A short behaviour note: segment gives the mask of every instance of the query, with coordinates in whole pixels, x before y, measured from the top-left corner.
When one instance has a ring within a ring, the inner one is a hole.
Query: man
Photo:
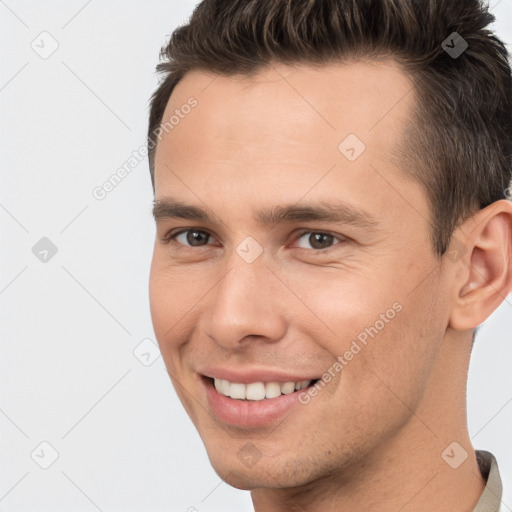
[[[468,434],[466,416],[466,381],[474,331],[503,301],[512,288],[512,205],[506,193],[511,177],[512,130],[510,69],[504,45],[485,28],[494,19],[477,0],[403,0],[205,0],[197,7],[188,24],[176,30],[162,54],[163,80],[152,98],[148,142],[157,230],[150,280],[150,304],[155,333],[173,385],[203,441],[214,469],[230,485],[251,491],[255,512],[306,511],[482,512],[500,510],[502,487],[496,460],[490,452],[474,450]]]

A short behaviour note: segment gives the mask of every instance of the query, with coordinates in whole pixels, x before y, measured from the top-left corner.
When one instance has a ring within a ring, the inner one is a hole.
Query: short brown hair
[[[405,172],[410,172],[425,188],[431,207],[431,235],[433,246],[438,255],[444,254],[456,225],[475,212],[502,198],[512,178],[512,84],[508,53],[502,41],[486,28],[494,19],[480,0],[203,0],[195,9],[188,23],[174,30],[167,46],[162,49],[157,71],[164,74],[164,79],[151,98],[148,135],[149,163],[154,191],[154,158],[156,150],[155,131],[161,124],[164,111],[174,88],[188,71],[198,69],[228,76],[253,73],[271,64],[326,63],[348,59],[372,60],[390,58],[396,60],[413,81],[416,98],[414,113],[407,123],[404,140],[395,151],[400,157],[398,162]],[[447,51],[459,35],[468,47],[461,55],[455,56]]]

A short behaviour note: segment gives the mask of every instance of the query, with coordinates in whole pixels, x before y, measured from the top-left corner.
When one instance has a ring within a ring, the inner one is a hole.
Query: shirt
[[[483,492],[473,511],[474,512],[499,512],[504,509],[500,509],[503,489],[501,479],[498,468],[497,462],[494,456],[489,452],[481,450],[476,450],[476,456],[478,465],[483,478],[485,479],[487,483]]]

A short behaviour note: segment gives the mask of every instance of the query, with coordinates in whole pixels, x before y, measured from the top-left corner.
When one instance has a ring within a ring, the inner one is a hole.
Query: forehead
[[[198,70],[189,72],[176,87],[167,105],[162,123],[174,117],[173,125],[158,144],[155,161],[155,178],[156,196],[168,194],[178,189],[192,199],[198,195],[218,203],[219,194],[240,194],[240,190],[265,187],[265,197],[269,200],[297,200],[315,183],[321,180],[309,194],[344,188],[358,200],[370,197],[383,208],[397,191],[384,190],[382,179],[377,177],[400,173],[394,161],[396,147],[403,133],[404,124],[411,114],[414,98],[413,86],[410,79],[393,60],[376,62],[349,62],[325,64],[321,66],[273,64],[250,76],[222,76]],[[192,97],[197,103],[193,109],[186,107]],[[403,194],[410,195],[411,190],[403,190]],[[407,186],[416,186],[408,180]]]
[[[338,157],[339,144],[348,134],[356,134],[365,145],[377,151],[383,151],[396,143],[413,101],[412,84],[407,76],[393,60],[378,62],[357,62],[335,63],[319,66],[303,64],[292,66],[273,64],[253,75],[221,76],[198,70],[191,71],[180,81],[171,96],[163,117],[163,123],[183,108],[192,96],[197,100],[197,106],[173,128],[160,146],[172,146],[174,164],[188,157],[196,160],[206,157],[210,160],[218,158],[237,166],[237,156],[250,157],[264,152],[267,159],[289,158],[302,160],[318,151]],[[198,141],[192,154],[189,150],[188,143],[192,137]],[[241,151],[240,144],[246,149]]]

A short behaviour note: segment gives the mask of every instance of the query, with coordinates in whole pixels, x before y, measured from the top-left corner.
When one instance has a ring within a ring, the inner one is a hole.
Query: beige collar
[[[481,450],[476,450],[477,463],[483,478],[487,481],[486,486],[473,512],[500,512],[500,508],[503,489],[501,479],[498,468],[497,462],[494,456],[489,452]]]

